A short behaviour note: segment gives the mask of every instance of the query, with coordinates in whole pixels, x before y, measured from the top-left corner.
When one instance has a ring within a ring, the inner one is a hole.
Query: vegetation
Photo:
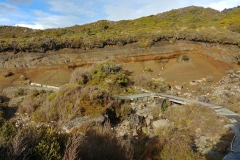
[[[178,59],[179,62],[186,62],[190,60],[190,57],[186,55],[180,55]]]
[[[62,158],[62,153],[60,152],[64,150],[64,144],[66,143],[67,135],[63,134],[58,134],[55,129],[51,128],[53,127],[48,128],[43,126],[37,128],[34,126],[30,126],[22,128],[17,128],[10,122],[3,122],[0,127],[1,132],[0,137],[1,141],[0,142],[0,153],[3,159],[51,159],[53,160]]]
[[[59,133],[52,127],[46,127],[42,126],[38,127],[34,126],[29,126],[22,128],[15,128],[15,126],[9,122],[1,122],[0,127],[0,150],[1,158],[6,159],[40,159],[57,160],[61,159],[65,160],[84,159],[88,160],[91,159],[115,159],[124,160],[131,159],[132,155],[132,149],[130,144],[129,146],[128,140],[124,140],[116,137],[107,124],[103,127],[88,131],[85,136],[78,133],[72,134],[67,134]]]
[[[210,109],[206,107],[198,107],[191,105],[187,105],[185,106],[171,106],[164,112],[162,112],[164,118],[172,122],[168,125],[164,126],[155,129],[158,138],[153,139],[149,139],[146,135],[141,135],[139,140],[134,142],[134,155],[134,159],[158,159],[169,160],[167,159],[176,160],[186,160],[184,159],[193,160],[200,160],[211,159],[214,157],[209,157],[209,155],[201,155],[199,151],[195,151],[200,148],[199,143],[196,143],[200,136],[204,136],[214,138],[222,133],[223,125],[226,123],[215,113]],[[222,157],[215,158],[218,159],[222,159]],[[195,150],[194,152],[193,147]],[[221,136],[224,137],[224,135]]]
[[[173,43],[177,40],[183,39],[184,40],[199,41],[212,43],[231,44],[240,46],[240,7],[238,7],[220,12],[210,8],[190,6],[190,7],[183,8],[141,18],[133,20],[123,20],[115,22],[112,21],[102,20],[96,22],[83,25],[76,25],[71,27],[54,29],[36,30],[22,27],[2,26],[0,28],[0,36],[1,40],[0,45],[0,51],[12,51],[16,53],[20,51],[27,52],[45,52],[48,50],[58,50],[62,48],[78,48],[83,49],[102,48],[107,45],[117,45],[121,46],[127,44],[134,43],[142,47],[147,48],[149,47],[158,41],[163,40],[167,40]]]
[[[143,73],[139,75],[136,75],[134,78],[134,85],[139,86],[141,86],[143,88],[157,92],[165,92],[169,90],[170,88],[169,84],[163,79],[161,78],[156,79],[152,78],[151,74],[148,72],[144,73]]]
[[[105,62],[93,67],[82,69],[76,69],[73,73],[70,79],[70,84],[61,87],[60,91],[58,93],[54,93],[49,91],[39,90],[33,90],[24,97],[21,103],[18,108],[19,113],[27,113],[33,116],[35,121],[42,122],[59,121],[57,120],[66,121],[73,119],[71,118],[86,116],[94,117],[102,114],[106,114],[110,110],[116,110],[114,109],[120,105],[112,98],[111,94],[116,93],[120,93],[128,87],[129,81],[128,76],[125,74],[120,65],[114,62],[110,61],[111,62]],[[25,91],[23,89],[19,89],[16,94],[19,96],[25,95]],[[121,114],[118,116],[125,116],[125,112],[123,115]]]
[[[125,140],[121,138],[117,138],[115,134],[112,131],[109,124],[108,123],[102,128],[100,127],[95,130],[90,130],[86,133],[86,137],[85,141],[81,144],[80,143],[81,150],[79,151],[79,155],[81,155],[81,159],[86,160],[92,159],[95,160],[107,159],[109,160],[113,159],[120,160],[127,160],[132,159],[133,154],[132,150],[132,146],[130,145],[129,138]]]
[[[62,86],[58,92],[47,91],[43,90],[33,90],[29,91],[21,89],[16,90],[15,96],[19,96],[18,109],[19,116],[15,119],[11,119],[7,121],[0,114],[0,155],[6,159],[49,159],[56,160],[61,159],[66,160],[83,159],[127,159],[190,159],[208,159],[206,155],[202,155],[198,149],[202,147],[200,143],[197,143],[201,137],[208,137],[207,141],[211,141],[217,137],[219,139],[225,131],[226,120],[207,107],[197,107],[193,105],[171,105],[169,101],[152,100],[153,106],[151,112],[146,114],[149,119],[149,123],[138,117],[136,112],[139,108],[144,109],[149,109],[144,101],[135,108],[127,102],[125,103],[114,98],[114,94],[125,94],[130,92],[137,92],[137,88],[145,89],[164,92],[169,90],[169,86],[164,79],[160,78],[156,79],[152,78],[151,69],[146,69],[144,73],[131,78],[127,72],[123,70],[121,65],[112,61],[108,61],[97,65],[82,69],[76,69],[71,76],[69,84]],[[137,131],[138,136],[134,137],[133,133],[129,133],[128,135],[120,136],[114,132],[120,122],[127,122],[123,124]],[[80,123],[80,119],[85,117],[89,118],[80,125],[69,124],[75,128],[67,132],[63,132],[63,128],[70,122],[76,121]],[[168,123],[164,126],[150,128],[150,123],[161,118]],[[150,135],[145,134],[151,129],[154,134],[154,138],[150,138]],[[20,126],[19,119],[28,117],[29,121],[24,121]],[[104,117],[99,123],[93,118]],[[206,102],[206,98],[203,97],[199,99]],[[218,147],[215,143],[211,147]],[[206,89],[198,88],[204,92]],[[0,98],[5,100],[4,96]],[[204,147],[208,147],[204,143]],[[225,152],[227,148],[222,150]],[[137,113],[144,115],[144,113]]]
[[[200,155],[194,152],[191,148],[186,142],[177,140],[172,140],[174,141],[171,141],[164,146],[162,152],[161,150],[160,156],[162,160],[195,160],[204,160],[204,158]],[[180,147],[175,147],[177,146],[182,146]],[[174,148],[176,149],[173,149]]]
[[[206,78],[207,83],[208,82],[212,82],[213,80],[213,76],[209,76],[207,77]]]
[[[223,121],[219,121],[220,117],[215,114],[214,111],[207,107],[197,107],[193,105],[188,105],[184,107],[181,107],[183,106],[168,108],[168,109],[165,115],[165,116],[169,121],[173,122],[180,128],[193,131],[198,131],[196,130],[200,129],[197,134],[211,136],[209,137],[213,137],[220,132],[221,132],[221,127],[222,129],[225,122]]]
[[[216,137],[220,139],[226,125],[226,120],[208,108],[191,105],[174,106],[169,105],[167,101],[160,107],[156,105],[146,117],[149,121],[148,126],[144,121],[133,116],[136,110],[130,104],[120,102],[114,99],[114,95],[133,93],[138,92],[137,88],[158,92],[166,92],[171,88],[163,78],[153,79],[151,74],[154,71],[150,68],[145,68],[143,73],[131,78],[129,73],[123,70],[121,64],[112,61],[108,61],[91,67],[75,69],[68,84],[61,87],[59,91],[55,93],[51,91],[39,90],[26,90],[19,88],[13,93],[20,99],[15,99],[19,115],[16,119],[5,120],[4,110],[9,107],[5,97],[0,97],[0,154],[2,159],[43,159],[56,160],[61,159],[65,160],[82,159],[156,159],[205,159],[205,155],[201,155],[197,149],[201,148],[199,141],[200,137],[211,137],[205,141],[210,141]],[[22,52],[46,52],[50,50],[59,50],[63,48],[74,48],[86,50],[96,48],[102,48],[108,45],[116,45],[121,46],[133,43],[144,48],[149,48],[157,42],[163,40],[172,43],[179,40],[238,45],[240,48],[240,7],[238,7],[220,12],[209,8],[191,6],[133,20],[124,20],[116,22],[104,20],[88,24],[56,29],[36,30],[22,27],[0,26],[0,52],[10,51],[15,53]],[[134,126],[138,137],[127,135],[119,137],[112,131],[118,122],[124,122],[125,125]],[[62,133],[62,125],[79,118],[89,117],[89,120],[69,133]],[[227,107],[239,113],[239,100],[231,92],[226,92]],[[157,120],[161,117],[168,125],[158,128],[154,128],[155,137],[151,138],[144,131],[151,129],[149,124],[153,121]],[[212,89],[204,86],[200,86],[198,90],[208,94]],[[100,126],[92,119],[100,116],[105,117]],[[29,123],[18,125],[19,119],[29,117]],[[180,62],[192,60],[186,55],[182,54],[179,58]],[[143,126],[136,126],[129,121],[141,121]],[[14,74],[7,70],[2,76],[7,77]],[[28,80],[24,74],[18,78],[22,81]],[[210,82],[214,80],[212,76],[208,76],[205,81]],[[205,102],[210,100],[203,96],[198,99]],[[136,108],[144,108],[146,104],[141,104]],[[217,144],[211,145],[217,148]],[[240,59],[240,54],[237,58]]]

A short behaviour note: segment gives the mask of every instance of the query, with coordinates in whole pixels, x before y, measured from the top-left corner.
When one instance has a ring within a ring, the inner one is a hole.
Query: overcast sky
[[[83,24],[92,22],[103,19],[115,21],[125,19],[133,19],[148,15],[155,14],[171,10],[193,5],[197,6],[210,7],[221,11],[225,8],[229,8],[234,7],[240,5],[240,0],[0,0],[0,25],[4,25],[21,26],[38,29],[53,28],[65,27],[70,26],[77,24]]]

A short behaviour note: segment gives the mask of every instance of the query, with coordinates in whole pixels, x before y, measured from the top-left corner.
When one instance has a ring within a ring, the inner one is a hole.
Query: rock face
[[[208,96],[210,100],[212,99],[212,103],[218,104],[230,109],[231,110],[237,113],[239,113],[240,111],[238,105],[239,107],[240,88],[240,74],[239,69],[234,71],[233,70],[227,71],[226,75],[220,80],[216,86],[212,86],[212,93]],[[216,97],[217,98],[212,98],[214,97]]]
[[[96,125],[101,124],[105,121],[105,117],[102,115],[100,115],[91,119],[89,116],[79,117],[72,120],[68,122],[62,127],[65,132],[70,133],[74,128],[78,128],[82,126],[83,124],[88,122],[92,122],[92,124]]]
[[[182,54],[182,53],[186,54],[193,53],[203,54],[216,59],[227,62],[238,63],[238,59],[236,58],[240,52],[240,47],[232,45],[209,44],[209,43],[186,41],[180,40],[173,43],[166,41],[162,41],[158,42],[148,49],[142,48],[133,44],[124,46],[107,46],[103,48],[87,50],[77,49],[63,49],[56,51],[49,51],[45,53],[34,53],[20,52],[16,54],[8,52],[0,52],[0,70],[11,69],[19,69],[34,68],[43,66],[47,66],[49,67],[61,65],[72,66],[80,66],[101,61],[110,60],[115,60],[119,62],[132,62],[152,60],[167,59],[175,58]]]

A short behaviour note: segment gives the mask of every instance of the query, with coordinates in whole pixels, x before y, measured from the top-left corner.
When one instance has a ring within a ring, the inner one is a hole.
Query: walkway
[[[229,119],[234,119],[238,122],[236,123],[235,124],[235,129],[234,129],[236,133],[234,138],[232,141],[230,150],[232,151],[224,157],[223,160],[240,160],[240,116],[237,114],[221,106],[213,104],[197,101],[189,99],[171,95],[166,94],[162,93],[144,93],[142,94],[138,94],[121,96],[117,96],[117,99],[132,100],[136,100],[151,97],[157,98],[156,97],[162,98],[166,98],[170,101],[174,103],[183,104],[189,103],[199,105],[205,106],[209,107],[219,114],[224,116]]]
[[[199,105],[206,106],[211,108],[217,112],[219,114],[226,116],[236,116],[240,117],[239,115],[221,106],[213,104],[197,101],[189,99],[176,96],[166,94],[162,93],[145,93],[141,94],[126,95],[122,96],[115,96],[118,98],[116,99],[135,100],[133,99],[137,100],[145,98],[153,97],[166,98],[170,101],[174,103],[183,104],[189,103]]]

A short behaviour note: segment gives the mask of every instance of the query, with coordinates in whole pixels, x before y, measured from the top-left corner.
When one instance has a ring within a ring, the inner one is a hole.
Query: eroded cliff
[[[186,41],[183,40],[172,43],[165,41],[161,41],[157,43],[150,48],[146,49],[133,44],[122,46],[106,46],[105,48],[99,49],[84,50],[78,49],[64,49],[57,51],[49,51],[45,53],[26,53],[22,54],[21,52],[15,54],[12,52],[2,52],[0,59],[0,70],[12,70],[25,69],[46,67],[49,68],[53,68],[61,66],[70,67],[76,67],[108,60],[114,60],[118,62],[124,62],[122,63],[155,60],[161,60],[175,58],[182,54],[190,54],[194,53],[206,55],[220,61],[238,64],[239,62],[240,48],[235,45],[225,45],[213,43],[209,43]]]

